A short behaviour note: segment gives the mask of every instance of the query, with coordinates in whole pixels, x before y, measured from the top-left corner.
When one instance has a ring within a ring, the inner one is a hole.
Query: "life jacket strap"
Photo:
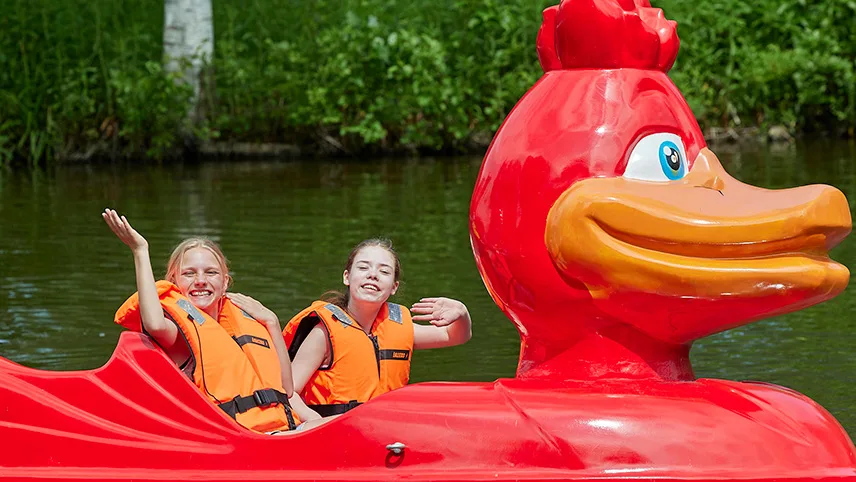
[[[307,405],[323,417],[326,417],[345,413],[350,410],[362,404],[363,403],[356,400],[352,400],[346,403],[329,404]]]
[[[291,407],[285,394],[277,390],[269,388],[255,391],[251,396],[238,396],[227,402],[220,403],[218,406],[234,419],[238,413],[243,413],[253,408],[263,408],[278,404],[283,405],[288,421],[289,430],[295,429],[296,425],[293,416]]]

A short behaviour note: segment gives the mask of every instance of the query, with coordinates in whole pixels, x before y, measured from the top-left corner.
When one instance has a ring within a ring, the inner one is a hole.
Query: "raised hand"
[[[411,318],[415,321],[428,321],[433,325],[439,327],[447,326],[465,317],[469,318],[469,314],[465,305],[461,302],[453,299],[442,297],[434,298],[423,298],[411,307],[411,311],[416,315]]]
[[[230,292],[225,295],[236,305],[249,314],[258,321],[266,325],[275,325],[279,330],[279,320],[275,313],[268,309],[263,304],[251,297],[240,293],[234,293]]]
[[[133,251],[143,250],[148,251],[148,244],[145,238],[132,228],[130,224],[124,216],[119,216],[115,210],[107,208],[102,214],[104,220],[117,237]]]
[[[108,208],[103,211],[102,216],[106,223],[118,238],[131,249],[134,258],[136,281],[139,299],[140,315],[142,324],[148,334],[153,337],[175,363],[180,364],[187,360],[190,353],[188,346],[184,342],[179,342],[179,332],[177,326],[172,322],[165,319],[158,295],[148,250],[148,244],[144,237],[134,230],[124,216],[119,216],[116,211]]]

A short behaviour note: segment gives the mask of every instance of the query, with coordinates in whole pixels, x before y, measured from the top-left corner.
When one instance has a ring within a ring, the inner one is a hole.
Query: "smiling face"
[[[204,311],[214,319],[218,318],[219,302],[225,294],[231,280],[228,270],[228,264],[225,257],[217,244],[209,239],[201,238],[189,238],[182,242],[174,249],[167,266],[166,279],[176,285],[184,296],[188,298],[196,307]]]
[[[396,258],[391,252],[380,246],[371,245],[361,248],[356,253],[349,269],[344,270],[343,281],[349,290],[349,303],[365,303],[378,304],[386,302],[388,298],[397,291],[399,284],[397,279]]]
[[[205,248],[194,248],[185,252],[181,260],[179,272],[176,281],[181,292],[198,308],[204,311],[214,318],[217,318],[218,303],[226,291],[226,275],[216,256],[209,250]]]

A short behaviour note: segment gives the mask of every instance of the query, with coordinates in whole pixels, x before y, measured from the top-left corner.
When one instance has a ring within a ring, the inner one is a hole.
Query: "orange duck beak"
[[[829,259],[827,253],[851,232],[850,206],[841,192],[829,186],[815,185],[782,190],[768,190],[746,185],[727,175],[714,153],[705,148],[699,153],[689,174],[678,181],[652,182],[621,178],[595,178],[579,181],[559,197],[548,215],[545,239],[552,260],[564,279],[584,283],[598,308],[616,322],[628,324],[661,341],[681,344],[765,317],[793,311],[831,298],[843,291],[850,277],[847,268]]]

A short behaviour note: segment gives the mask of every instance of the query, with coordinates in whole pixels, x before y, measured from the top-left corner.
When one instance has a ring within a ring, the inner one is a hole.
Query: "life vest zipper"
[[[358,330],[367,336],[372,343],[376,360],[378,376],[380,379],[381,373],[380,354],[380,350],[378,341],[377,336],[366,332],[357,324],[352,325],[347,323],[347,326]]]
[[[378,341],[376,335],[372,335],[366,334],[372,342],[376,359],[378,373],[379,378],[381,373],[380,357],[380,353]]]

